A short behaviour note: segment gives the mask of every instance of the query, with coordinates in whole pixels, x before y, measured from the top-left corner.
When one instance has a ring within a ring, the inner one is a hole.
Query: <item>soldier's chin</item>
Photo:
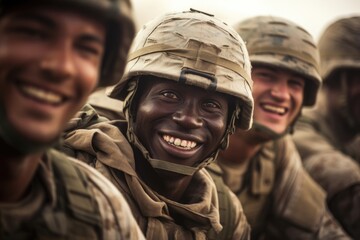
[[[21,154],[28,154],[40,152],[44,151],[49,148],[56,145],[59,141],[60,137],[60,134],[43,135],[39,134],[29,133],[29,131],[26,132],[17,130],[17,129],[9,127],[6,131],[1,131],[1,137],[4,141],[9,147],[9,149],[12,149],[17,152]]]
[[[40,134],[36,135],[32,134],[24,139],[28,140],[26,141],[29,142],[30,142],[35,145],[42,146],[40,145],[48,146],[53,144],[54,142],[59,140],[60,138],[60,133],[58,132],[54,133],[48,134]]]
[[[39,152],[43,152],[52,147],[53,147],[59,143],[59,141],[60,137],[58,136],[54,137],[45,139],[24,139],[24,140],[21,145],[20,144],[17,148],[19,151],[24,153],[27,154]]]

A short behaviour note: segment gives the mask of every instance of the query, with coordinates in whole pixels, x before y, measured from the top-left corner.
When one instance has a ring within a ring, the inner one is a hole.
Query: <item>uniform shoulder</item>
[[[101,218],[104,225],[103,230],[105,239],[145,239],[132,214],[129,206],[122,194],[119,191],[111,182],[95,169],[84,163],[55,150],[51,150],[50,153],[55,161],[66,161],[77,169],[81,174],[79,175],[84,175],[86,179],[86,185],[90,194],[94,197],[100,212]]]

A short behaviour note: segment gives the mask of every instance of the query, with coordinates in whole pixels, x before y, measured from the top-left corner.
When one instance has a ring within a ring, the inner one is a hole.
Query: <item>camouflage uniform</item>
[[[281,134],[277,133],[257,122],[255,117],[253,128],[248,132],[239,130],[237,138],[244,139],[244,143],[251,142],[250,147],[254,153],[249,154],[243,159],[228,159],[224,160],[225,155],[220,155],[217,161],[223,175],[224,181],[239,198],[243,206],[245,214],[252,228],[252,239],[349,239],[328,211],[325,200],[325,192],[311,179],[302,166],[301,161],[293,142],[287,133],[291,130],[293,123]],[[314,104],[321,81],[318,71],[318,64],[319,58],[317,49],[310,34],[294,23],[283,18],[267,16],[258,16],[238,23],[235,28],[247,43],[250,59],[253,66],[263,66],[288,71],[300,75],[305,81],[303,106],[310,106]],[[231,142],[228,151],[233,152],[239,151],[250,152],[242,146],[238,146],[236,142]],[[216,170],[217,166],[212,166],[212,171]]]
[[[360,44],[359,40],[360,28],[360,17],[340,19],[328,27],[320,39],[319,45],[321,60],[321,68],[324,81],[324,85],[315,108],[306,111],[297,123],[294,138],[296,144],[302,157],[305,168],[310,174],[327,192],[327,201],[330,209],[349,234],[356,239],[360,239],[360,169],[358,160],[360,159],[359,144],[359,122],[353,121],[351,115],[347,111],[348,104],[345,99],[348,92],[342,90],[345,82],[341,77],[341,71],[348,69],[360,69]],[[331,103],[328,96],[333,84],[338,84],[336,88],[338,93]],[[334,105],[334,101],[339,102]]]
[[[92,168],[82,163],[53,150],[46,152],[46,158],[40,163],[39,168],[29,191],[25,197],[19,202],[14,203],[0,204],[0,224],[1,228],[0,239],[144,239],[144,238],[124,198],[108,180]],[[70,175],[71,172],[54,166],[55,161],[65,164],[67,169],[71,164],[75,170],[80,172],[81,178],[77,179],[77,176]],[[84,190],[75,185],[82,181],[86,181]],[[58,176],[75,177],[70,180],[63,180]],[[65,199],[67,195],[71,199]],[[60,174],[54,170],[61,171]],[[73,181],[69,184],[67,181]]]
[[[315,183],[302,167],[301,160],[289,135],[274,141],[269,141],[257,152],[256,156],[249,161],[249,166],[243,171],[237,170],[243,166],[232,165],[231,167],[221,164],[221,158],[217,162],[221,169],[224,181],[229,187],[239,198],[243,206],[245,214],[251,226],[253,239],[340,239],[348,239],[336,222],[328,212],[325,202],[325,194],[321,188]]]
[[[124,100],[124,113],[127,121],[116,120],[109,122],[101,121],[93,111],[85,108],[73,121],[65,136],[64,151],[95,167],[113,182],[125,196],[131,207],[136,219],[147,239],[220,239],[217,234],[221,231],[218,204],[218,193],[213,181],[204,167],[214,160],[221,148],[226,146],[229,134],[234,130],[235,124],[245,130],[251,126],[253,106],[251,91],[250,63],[244,43],[235,31],[211,15],[194,10],[184,12],[167,14],[151,21],[141,29],[134,41],[124,76],[114,88],[111,94],[113,98]],[[136,118],[132,104],[139,86],[144,80],[143,76],[155,76],[164,80],[179,82],[232,96],[234,106],[230,109],[226,130],[217,148],[205,159],[201,159],[193,166],[172,163],[162,159],[153,159],[132,130]],[[187,176],[191,176],[191,181],[183,195],[181,203],[170,200],[155,191],[141,179],[135,168],[135,153],[141,152],[139,158],[143,156],[149,167]],[[227,187],[226,192],[232,200],[234,217],[231,223],[234,227],[231,231],[230,239],[248,239],[250,235],[250,228],[247,222],[240,203],[234,194]]]

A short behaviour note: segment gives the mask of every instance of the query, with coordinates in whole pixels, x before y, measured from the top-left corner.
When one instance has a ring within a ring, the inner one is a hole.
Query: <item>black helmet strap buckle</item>
[[[217,86],[217,80],[215,76],[210,74],[199,71],[193,69],[187,68],[183,68],[181,71],[180,75],[179,80],[180,83],[185,84],[187,79],[186,76],[186,74],[198,75],[199,76],[206,78],[210,81],[209,86],[207,89],[211,91],[215,91]]]

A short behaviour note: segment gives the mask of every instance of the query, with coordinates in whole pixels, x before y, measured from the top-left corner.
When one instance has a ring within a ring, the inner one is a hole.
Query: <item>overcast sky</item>
[[[310,32],[314,37],[317,40],[326,26],[340,17],[356,15],[360,15],[360,0],[270,0],[132,0],[137,25],[138,29],[146,22],[161,14],[168,12],[188,10],[190,7],[213,14],[218,18],[231,25],[246,18],[257,15],[272,15],[286,18],[297,23]]]

